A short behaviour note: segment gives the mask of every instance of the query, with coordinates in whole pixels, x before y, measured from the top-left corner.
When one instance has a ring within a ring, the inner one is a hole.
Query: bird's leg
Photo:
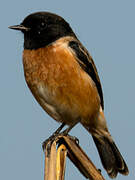
[[[64,136],[68,136],[67,135],[74,141],[78,144],[79,144],[79,139],[74,136],[72,136],[68,135],[69,131],[78,123],[76,123],[70,126],[62,132],[60,134]]]
[[[68,135],[69,132],[77,123],[78,122],[74,123],[75,124],[71,125],[66,129],[62,132],[60,134],[60,132],[65,125],[63,122],[62,125],[51,135],[53,136],[51,136],[46,140],[44,141],[42,145],[43,151],[47,148],[46,147],[47,145],[48,156],[50,154],[51,146],[56,137],[60,135],[64,136],[68,136],[67,135],[74,141],[78,144],[79,144],[79,141],[76,137]]]
[[[52,134],[52,137],[55,136],[60,133],[60,132],[63,128],[65,125],[65,123],[62,123],[60,127]]]
[[[60,132],[65,125],[65,123],[62,123],[60,127],[46,140],[42,143],[42,145],[43,151],[45,149],[47,144],[49,143],[47,142],[51,142]],[[50,144],[51,146],[51,143]]]

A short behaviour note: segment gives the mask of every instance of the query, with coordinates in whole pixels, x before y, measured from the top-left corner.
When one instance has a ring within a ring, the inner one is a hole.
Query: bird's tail
[[[113,140],[104,136],[92,136],[98,150],[103,166],[106,170],[108,174],[111,178],[115,178],[117,176],[118,172],[124,175],[128,175],[128,168],[123,158],[118,149]]]
[[[92,135],[94,141],[98,150],[103,167],[104,167],[108,174],[111,178],[115,178],[116,177],[118,173],[120,173],[124,175],[128,175],[129,171],[128,172],[128,168],[120,152],[114,142],[109,132],[107,127],[105,118],[102,109],[100,109],[99,117],[98,118],[94,124],[95,125],[90,128],[87,128],[89,127],[84,125],[84,126]]]

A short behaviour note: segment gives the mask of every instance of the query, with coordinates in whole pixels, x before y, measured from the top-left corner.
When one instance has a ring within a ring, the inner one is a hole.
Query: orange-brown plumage
[[[100,103],[100,99],[95,85],[90,77],[86,72],[82,70],[75,57],[70,51],[69,47],[67,46],[68,42],[72,38],[62,38],[55,43],[44,48],[40,48],[36,50],[24,50],[23,55],[23,60],[25,77],[29,87],[41,106],[46,110],[45,104],[41,102],[43,99],[40,91],[40,87],[45,88],[48,93],[51,94],[51,98],[45,97],[47,102],[49,104],[53,104],[55,107],[57,112],[62,115],[62,121],[65,121],[66,124],[74,123],[78,119],[82,120],[84,124],[88,124],[92,121],[94,116],[96,116],[99,111]],[[64,116],[68,116],[68,120]],[[61,120],[56,119],[60,122]]]

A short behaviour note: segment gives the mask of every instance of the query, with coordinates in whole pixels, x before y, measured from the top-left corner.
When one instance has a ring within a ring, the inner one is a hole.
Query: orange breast
[[[96,87],[89,75],[83,71],[68,47],[66,42],[61,41],[63,40],[58,40],[57,43],[44,48],[40,48],[36,50],[24,50],[23,55],[23,60],[25,76],[27,83],[33,94],[44,109],[47,112],[46,105],[42,102],[44,101],[55,108],[55,111],[58,113],[62,120],[53,117],[53,113],[48,112],[53,118],[59,121],[63,121],[68,124],[71,124],[74,120],[79,118],[87,124],[90,119],[95,115],[96,115],[99,110],[100,101]]]

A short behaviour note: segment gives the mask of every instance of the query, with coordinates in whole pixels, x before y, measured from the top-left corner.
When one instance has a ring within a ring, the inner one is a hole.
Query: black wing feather
[[[95,83],[101,100],[101,105],[103,110],[104,108],[103,94],[101,85],[100,81],[96,67],[92,58],[89,54],[88,52],[82,45],[79,41],[70,41],[69,43],[69,47],[72,48],[72,49],[75,53],[77,57],[78,62],[85,72],[87,72],[87,73],[92,79]]]

